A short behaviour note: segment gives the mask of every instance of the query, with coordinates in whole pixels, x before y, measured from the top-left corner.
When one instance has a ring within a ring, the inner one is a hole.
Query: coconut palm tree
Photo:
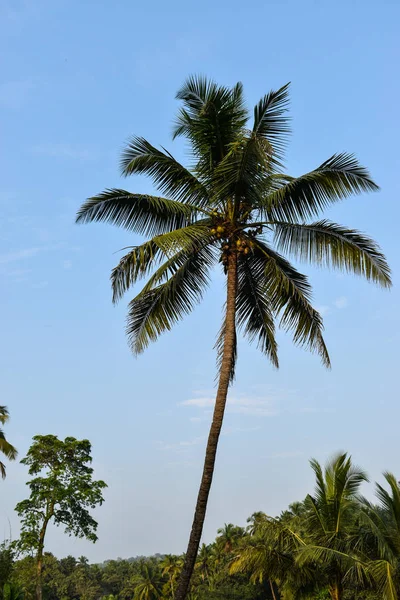
[[[227,554],[231,553],[234,547],[240,539],[244,535],[244,531],[242,527],[236,526],[231,523],[227,524],[225,523],[223,527],[217,530],[218,536],[216,542]]]
[[[15,460],[18,454],[16,448],[8,442],[2,429],[0,427],[0,451],[10,460]],[[6,406],[0,406],[0,424],[3,425],[8,422],[9,418],[9,414],[8,410]],[[0,460],[0,472],[3,479],[5,479],[6,475],[6,468],[3,462]]]
[[[168,554],[163,559],[160,566],[162,570],[162,575],[168,578],[168,582],[165,585],[168,594],[170,593],[172,598],[175,599],[175,590],[176,582],[181,570],[183,563],[182,558],[179,556]]]
[[[164,583],[161,572],[157,565],[148,562],[144,562],[140,565],[139,572],[132,577],[131,581],[134,592],[134,598],[138,600],[159,600],[162,596],[162,592]]]
[[[367,557],[359,546],[360,534],[360,506],[358,494],[361,483],[369,480],[365,472],[352,464],[351,457],[344,453],[334,456],[323,469],[316,459],[309,461],[316,477],[315,494],[307,496],[304,505],[306,510],[305,523],[307,544],[298,550],[296,562],[303,567],[310,564],[319,566],[319,580],[326,582],[332,600],[342,600],[345,580],[349,582],[356,576],[365,578],[366,584],[370,578],[367,572]]]
[[[293,333],[294,342],[319,354],[324,365],[329,366],[330,360],[322,333],[323,325],[321,316],[311,303],[311,288],[307,278],[282,255],[358,274],[386,288],[391,286],[389,267],[378,246],[364,234],[318,217],[322,210],[349,195],[378,190],[367,170],[350,154],[335,154],[315,169],[297,178],[283,173],[283,154],[289,131],[287,114],[288,85],[265,95],[255,107],[253,121],[249,125],[241,84],[228,88],[202,78],[190,77],[176,95],[183,104],[175,123],[174,138],[185,136],[191,147],[191,170],[180,164],[168,151],[158,149],[143,138],[132,137],[121,158],[122,175],[146,174],[151,177],[162,196],[132,193],[122,189],[108,189],[86,201],[77,213],[77,223],[107,222],[147,237],[147,241],[130,249],[113,270],[111,276],[114,303],[141,278],[148,277],[147,283],[128,305],[127,335],[134,354],[139,354],[162,333],[169,330],[200,301],[209,283],[212,267],[220,262],[226,276],[226,295],[225,314],[217,342],[219,377],[215,405],[191,533],[176,598],[183,600],[187,593],[201,538],[229,386],[234,376],[238,329],[268,357],[274,366],[278,367],[278,351],[275,335],[275,324]]]

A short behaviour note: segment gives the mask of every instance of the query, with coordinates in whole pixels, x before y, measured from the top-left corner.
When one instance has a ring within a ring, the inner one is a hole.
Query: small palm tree
[[[174,137],[185,136],[191,145],[192,170],[185,168],[169,152],[157,149],[143,138],[133,137],[122,156],[122,175],[148,174],[163,196],[132,193],[122,189],[109,189],[87,200],[78,211],[77,223],[107,222],[148,237],[142,245],[132,247],[113,270],[111,277],[114,303],[141,278],[148,277],[147,283],[128,305],[127,334],[134,353],[139,354],[162,333],[169,330],[200,301],[209,283],[211,268],[220,262],[226,275],[226,295],[225,314],[217,343],[219,362],[219,381],[199,492],[185,561],[176,595],[177,600],[183,600],[187,593],[201,538],[229,386],[234,376],[238,328],[278,367],[278,350],[275,335],[275,323],[292,332],[294,342],[318,353],[327,367],[331,364],[322,333],[323,325],[321,316],[311,303],[311,288],[306,276],[299,272],[281,253],[297,259],[358,274],[386,288],[391,286],[389,266],[374,241],[359,232],[320,218],[310,222],[332,204],[351,195],[379,189],[367,171],[350,154],[336,154],[302,177],[292,177],[283,173],[283,153],[289,132],[287,111],[289,85],[265,95],[255,107],[253,122],[249,125],[241,83],[229,89],[202,78],[191,77],[176,95],[183,104],[175,125]]]
[[[306,532],[307,545],[300,548],[297,554],[297,563],[303,566],[311,564],[319,566],[320,580],[325,580],[331,596],[332,600],[339,600],[343,597],[344,585],[344,580],[350,581],[355,573],[356,566],[368,580],[363,553],[357,548],[359,539],[359,519],[360,507],[358,494],[361,483],[369,480],[363,470],[352,465],[351,457],[344,453],[333,457],[323,469],[317,460],[313,459],[310,463],[316,478],[316,486],[314,496],[308,495],[304,504],[306,511]]]
[[[243,528],[236,526],[231,523],[227,524],[225,522],[224,527],[217,529],[218,536],[216,542],[223,549],[225,553],[231,553],[234,547],[240,539],[244,534]]]
[[[0,427],[0,451],[10,460],[15,460],[18,454],[16,448],[8,442],[2,429]],[[8,422],[9,418],[9,414],[8,410],[6,406],[0,406],[0,424],[3,425]],[[0,460],[0,472],[3,479],[5,479],[6,475],[6,468],[3,462]]]
[[[140,566],[139,573],[138,573],[132,577],[132,585],[134,589],[134,598],[138,600],[158,600],[162,597],[162,593],[164,582],[160,571],[157,566],[148,562],[143,562]]]
[[[175,592],[176,582],[179,575],[181,571],[183,563],[182,558],[179,556],[169,554],[164,557],[160,565],[162,571],[162,575],[168,578],[168,581],[166,585],[166,589],[173,599],[175,598]]]

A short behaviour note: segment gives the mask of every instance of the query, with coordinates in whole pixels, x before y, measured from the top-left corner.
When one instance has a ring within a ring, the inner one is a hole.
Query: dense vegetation
[[[310,599],[355,600],[396,599],[400,588],[400,487],[393,474],[385,473],[386,487],[376,486],[377,504],[372,504],[360,495],[360,486],[368,476],[353,464],[346,454],[335,456],[323,469],[316,460],[310,462],[316,478],[315,490],[301,502],[295,502],[277,518],[268,517],[264,512],[257,512],[250,516],[246,527],[227,524],[219,530],[215,541],[208,545],[203,544],[198,553],[190,590],[191,600],[293,600]],[[171,555],[112,560],[99,565],[89,564],[86,558],[67,557],[59,560],[50,553],[44,553],[42,574],[44,600],[95,600],[99,599],[110,600],[174,600],[179,576],[185,557]],[[0,586],[4,591],[4,600],[34,600],[37,559],[29,553],[17,554],[18,544],[5,544],[0,553]]]
[[[288,176],[283,163],[285,147],[290,129],[287,113],[288,85],[267,94],[255,105],[252,118],[245,104],[242,83],[229,88],[200,77],[190,77],[178,92],[181,107],[174,125],[174,138],[183,137],[188,141],[190,169],[181,164],[167,151],[158,149],[144,138],[133,137],[123,153],[121,167],[123,176],[145,174],[151,177],[160,195],[139,194],[120,189],[108,189],[86,201],[78,211],[77,222],[108,222],[147,238],[140,246],[132,246],[111,273],[113,300],[117,301],[144,276],[149,280],[128,305],[127,332],[132,349],[137,355],[192,310],[201,299],[209,283],[212,269],[220,263],[226,276],[225,314],[218,339],[219,375],[214,412],[207,444],[203,471],[187,550],[176,593],[177,600],[184,600],[187,594],[201,539],[229,386],[234,375],[237,352],[237,335],[240,330],[251,343],[255,341],[273,365],[278,366],[278,351],[275,333],[276,324],[290,332],[295,342],[320,355],[323,363],[329,367],[330,360],[322,333],[322,317],[312,305],[311,287],[306,276],[297,270],[289,260],[299,260],[356,274],[385,288],[391,287],[390,270],[384,256],[375,242],[360,232],[321,218],[321,213],[332,204],[349,196],[379,189],[368,172],[351,154],[334,154],[313,170],[299,177]]]

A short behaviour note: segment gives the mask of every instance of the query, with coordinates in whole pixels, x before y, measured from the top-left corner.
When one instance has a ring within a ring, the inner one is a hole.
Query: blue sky
[[[354,151],[382,188],[378,194],[352,198],[330,210],[325,216],[369,233],[381,243],[394,272],[394,290],[386,293],[358,279],[304,267],[315,288],[315,303],[324,314],[333,370],[327,373],[316,358],[293,346],[287,335],[279,335],[281,368],[277,373],[255,349],[241,344],[236,383],[231,393],[204,535],[209,542],[224,522],[243,524],[252,511],[263,510],[272,515],[313,489],[308,460],[312,455],[323,461],[337,449],[349,450],[375,480],[385,468],[400,474],[398,455],[398,376],[399,312],[397,231],[399,190],[398,116],[399,4],[393,1],[374,2],[274,1],[190,3],[176,0],[149,3],[63,0],[3,0],[0,6],[0,115],[2,132],[0,202],[1,402],[9,407],[12,417],[6,433],[24,456],[34,433],[81,436],[92,440],[96,475],[109,483],[104,506],[97,511],[100,540],[95,546],[68,538],[59,530],[51,530],[47,548],[59,556],[85,554],[92,560],[157,552],[183,552],[191,520],[214,393],[215,361],[213,346],[221,318],[223,288],[220,274],[201,307],[136,361],[130,354],[124,335],[125,301],[112,307],[108,273],[118,260],[118,249],[136,243],[139,238],[105,225],[75,226],[73,217],[82,200],[106,187],[123,186],[133,191],[153,191],[151,183],[142,178],[121,181],[118,172],[118,156],[129,134],[141,135],[172,150],[180,160],[185,160],[184,146],[171,142],[171,124],[178,107],[173,95],[190,73],[203,73],[227,85],[242,81],[250,107],[269,90],[291,81],[293,134],[287,157],[287,171],[294,175],[310,170],[337,151]],[[15,538],[19,526],[12,509],[25,494],[26,468],[11,463],[6,482],[1,482],[0,533],[7,534],[9,518]]]

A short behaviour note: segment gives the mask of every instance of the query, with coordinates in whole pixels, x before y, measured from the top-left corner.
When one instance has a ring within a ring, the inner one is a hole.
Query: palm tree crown
[[[378,189],[366,170],[349,154],[334,155],[311,172],[296,178],[281,174],[283,152],[289,129],[286,113],[288,101],[288,85],[268,94],[255,106],[253,124],[249,129],[241,84],[229,89],[200,78],[190,78],[176,96],[184,103],[175,124],[174,137],[185,136],[191,143],[193,168],[189,170],[175,160],[169,152],[157,149],[143,138],[133,137],[122,155],[121,166],[123,175],[148,173],[164,197],[131,193],[121,189],[109,189],[87,200],[78,212],[77,222],[106,221],[149,237],[148,241],[131,249],[113,270],[111,279],[115,303],[139,279],[149,276],[144,288],[129,304],[127,332],[133,351],[138,353],[192,309],[201,299],[208,284],[211,267],[219,261],[226,267],[231,253],[238,252],[237,322],[247,337],[257,342],[261,350],[278,366],[274,319],[284,328],[292,331],[296,342],[318,352],[326,365],[331,364],[322,335],[322,318],[311,304],[311,288],[306,276],[297,271],[279,252],[286,253],[294,258],[339,268],[359,274],[385,287],[390,287],[390,272],[384,257],[375,243],[363,234],[323,219],[307,222],[331,204],[350,195]]]

